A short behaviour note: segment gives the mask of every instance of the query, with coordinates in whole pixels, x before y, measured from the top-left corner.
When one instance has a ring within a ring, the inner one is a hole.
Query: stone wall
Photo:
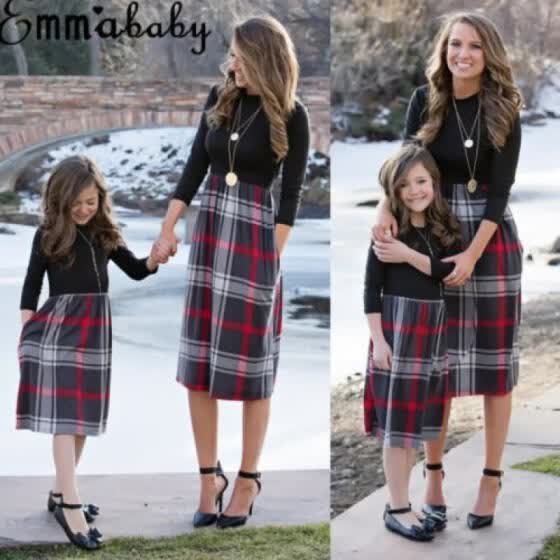
[[[188,80],[165,80],[139,81],[128,79],[73,76],[39,77],[0,76],[0,160],[23,149],[42,142],[77,134],[114,129],[153,126],[193,126],[197,123],[210,86],[219,82],[220,78],[213,77]],[[312,130],[312,146],[321,152],[328,153],[330,138],[330,94],[328,78],[305,78],[301,80],[299,94],[309,110]]]

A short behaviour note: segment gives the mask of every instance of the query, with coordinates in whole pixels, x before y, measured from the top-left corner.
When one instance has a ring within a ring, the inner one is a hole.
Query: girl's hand
[[[451,262],[455,263],[455,268],[448,276],[443,279],[445,285],[453,287],[458,287],[464,285],[470,278],[476,264],[477,260],[473,254],[467,250],[456,255],[444,258],[441,262]]]
[[[396,219],[386,206],[385,201],[381,203],[380,202],[376,222],[371,230],[371,236],[374,241],[383,241],[388,236],[398,237],[398,225]]]
[[[372,337],[373,347],[373,352],[372,357],[374,366],[381,369],[390,370],[392,366],[392,351],[390,347],[384,338],[374,340]]]
[[[410,253],[410,248],[400,240],[387,236],[386,236],[383,241],[376,241],[374,245],[374,252],[379,260],[385,263],[399,263],[408,262],[408,257]]]

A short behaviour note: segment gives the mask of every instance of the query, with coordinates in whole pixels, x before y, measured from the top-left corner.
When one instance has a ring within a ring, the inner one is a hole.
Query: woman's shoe
[[[223,496],[225,491],[228,486],[229,482],[222,469],[220,462],[219,460],[216,467],[204,467],[199,469],[200,474],[213,474],[224,479],[225,484],[221,491],[217,494],[215,503],[218,511],[220,514],[222,512],[223,504]],[[216,513],[206,513],[198,511],[194,513],[193,522],[194,528],[200,528],[210,526],[217,522],[218,516]]]
[[[230,516],[223,514],[217,519],[217,527],[223,529],[228,528],[239,527],[245,525],[250,515],[252,515],[254,501],[252,502],[249,509],[248,515]],[[238,477],[254,480],[257,485],[258,489],[257,495],[261,492],[262,485],[260,480],[261,472],[249,472],[240,470],[238,473]]]
[[[93,504],[83,504],[83,512],[87,523],[93,523],[100,512],[99,507]],[[55,507],[60,499],[62,499],[62,494],[49,491],[48,499],[47,504],[47,508],[50,513],[54,513]]]
[[[444,505],[438,505],[424,504],[422,511],[426,517],[424,523],[427,528],[432,531],[440,531],[446,528],[447,520],[447,507]],[[423,475],[426,479],[426,470],[442,470],[442,480],[445,476],[442,463],[424,463],[423,471]]]
[[[433,532],[427,529],[423,526],[413,525],[410,527],[406,527],[394,517],[394,515],[407,513],[412,511],[410,504],[407,508],[391,509],[389,504],[386,504],[386,506],[383,517],[387,529],[404,537],[410,540],[425,542],[433,540],[434,536]]]
[[[489,526],[493,524],[494,515],[485,515],[481,516],[471,513],[469,513],[467,517],[467,524],[470,529],[474,530]],[[499,490],[502,486],[501,478],[504,471],[485,468],[483,470],[483,475],[487,476],[498,477],[499,479]]]
[[[82,509],[84,504],[66,504],[61,496],[61,502],[55,505],[54,516],[56,520],[63,529],[70,542],[81,549],[90,550],[98,549],[101,545],[101,534],[96,530],[90,529],[86,535],[80,532],[74,533],[69,526],[64,515],[63,509]]]

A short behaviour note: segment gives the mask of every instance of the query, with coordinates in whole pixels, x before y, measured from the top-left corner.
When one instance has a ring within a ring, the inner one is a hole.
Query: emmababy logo
[[[184,23],[180,18],[183,8],[182,2],[176,1],[171,5],[169,23],[153,22],[144,25],[136,20],[140,9],[139,2],[133,1],[127,6],[124,21],[120,22],[114,17],[107,17],[103,15],[105,8],[100,5],[93,5],[91,11],[96,15],[86,14],[39,14],[31,18],[15,11],[14,0],[9,0],[5,3],[0,26],[0,41],[7,45],[17,45],[33,35],[37,40],[90,40],[94,34],[103,39],[116,39],[124,35],[133,38],[147,37],[158,38],[170,35],[175,38],[189,37],[197,43],[190,49],[195,56],[204,53],[206,49],[206,40],[211,33],[204,22],[194,22]],[[15,24],[17,31],[16,37],[10,32]]]

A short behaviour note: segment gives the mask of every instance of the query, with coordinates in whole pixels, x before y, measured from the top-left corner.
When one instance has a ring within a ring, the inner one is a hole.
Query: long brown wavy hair
[[[452,87],[452,75],[448,67],[446,58],[449,39],[453,26],[458,23],[467,24],[474,28],[480,37],[485,61],[485,67],[481,80],[480,98],[490,141],[497,150],[504,146],[507,138],[513,128],[514,122],[523,105],[522,95],[514,80],[512,68],[502,39],[494,23],[480,13],[462,12],[447,16],[435,39],[435,45],[428,63],[426,74],[429,84],[428,118],[416,136],[423,144],[428,144],[434,140],[451,105]]]
[[[270,123],[270,137],[272,149],[278,161],[284,159],[288,152],[288,141],[286,124],[295,107],[297,86],[299,77],[299,67],[293,43],[285,27],[273,17],[264,16],[247,19],[235,27],[233,40],[244,67],[244,72],[248,81],[261,98],[263,110]],[[240,88],[236,87],[233,73],[226,70],[224,82],[220,88],[217,103],[208,111],[208,122],[211,127],[216,128],[227,122],[231,121],[236,104],[241,95]]]
[[[71,215],[73,204],[83,190],[93,185],[97,188],[99,199],[99,205],[96,213],[87,224],[92,241],[100,246],[108,253],[123,243],[121,235],[113,215],[111,201],[104,178],[99,169],[93,161],[84,156],[72,156],[65,159],[58,164],[50,176],[43,190],[43,211],[41,248],[47,258],[57,261],[64,261],[69,265],[73,264],[75,257],[72,248],[76,239],[77,233],[76,225]]]
[[[400,192],[405,186],[405,181],[408,173],[413,166],[418,163],[424,167],[431,177],[433,183],[434,197],[432,202],[425,212],[426,224],[433,236],[438,239],[442,246],[447,248],[461,240],[461,233],[459,223],[455,216],[450,212],[447,202],[441,194],[441,176],[437,165],[433,157],[427,149],[416,144],[409,143],[401,147],[399,151],[384,162],[379,173],[379,182],[390,201],[392,214],[396,217],[399,225],[399,237],[404,236],[409,230],[411,226],[410,212],[401,199]]]

